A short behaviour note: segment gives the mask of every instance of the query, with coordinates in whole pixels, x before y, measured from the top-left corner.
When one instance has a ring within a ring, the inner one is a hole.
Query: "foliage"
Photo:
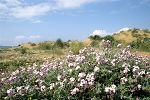
[[[88,37],[93,40],[102,40],[103,38],[102,37],[98,35],[96,35]]]
[[[54,45],[56,47],[63,48],[64,46],[64,45],[61,39],[57,39]]]
[[[97,50],[89,47],[86,47],[78,51],[78,54],[68,53],[68,56],[62,58],[51,60],[47,60],[41,65],[35,63],[31,66],[27,67],[20,67],[14,71],[10,73],[1,73],[0,78],[0,99],[13,100],[30,100],[34,99],[63,100],[122,100],[126,100],[131,99],[149,100],[150,90],[150,73],[149,64],[150,58],[146,57],[142,57],[131,53],[129,47],[123,48],[117,48],[114,50],[111,48],[105,48],[101,50]],[[76,46],[83,47],[81,44],[74,43],[70,45],[76,47]],[[107,41],[103,41],[103,44],[107,44],[110,42],[106,40]]]
[[[102,38],[105,40],[108,40],[112,42],[115,41],[114,37],[110,35],[108,35]]]
[[[94,47],[99,47],[100,41],[94,40],[91,42],[91,46]]]
[[[134,41],[130,44],[133,49],[137,49],[143,51],[150,51],[150,38],[145,38],[142,40],[143,39],[138,39],[135,41]]]
[[[85,45],[81,42],[71,42],[70,45],[70,49],[74,54],[78,54],[80,49],[82,49],[84,46]]]
[[[49,50],[53,49],[54,45],[53,43],[45,42],[41,43],[40,43],[38,48],[44,50]]]
[[[148,29],[143,29],[143,32],[146,33],[150,33],[150,30]]]

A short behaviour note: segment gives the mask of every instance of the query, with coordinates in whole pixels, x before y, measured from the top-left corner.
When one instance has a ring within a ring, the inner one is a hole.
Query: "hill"
[[[125,44],[128,44],[134,42],[132,41],[137,41],[138,39],[143,40],[147,38],[148,39],[150,39],[150,31],[146,29],[127,29],[129,30],[120,31],[116,33],[113,34],[114,39]]]

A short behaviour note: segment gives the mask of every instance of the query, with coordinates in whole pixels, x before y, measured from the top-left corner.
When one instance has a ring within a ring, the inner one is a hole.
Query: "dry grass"
[[[130,43],[136,40],[137,40],[138,37],[134,36],[133,37],[133,33],[130,29],[129,31],[126,31],[118,33],[113,35],[114,38],[119,41],[126,44]],[[141,30],[139,30],[135,33],[134,34],[139,36],[141,38],[146,38],[144,37],[150,38],[150,33],[145,33]]]
[[[88,38],[83,40],[84,45],[89,46],[90,46],[90,45],[92,42],[92,40]]]

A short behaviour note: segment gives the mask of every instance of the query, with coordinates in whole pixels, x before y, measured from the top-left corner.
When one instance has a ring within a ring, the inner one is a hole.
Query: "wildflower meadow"
[[[0,100],[150,100],[150,57],[146,56],[140,56],[137,54],[130,51],[130,46],[124,47],[120,44],[119,44],[114,48],[111,47],[111,42],[108,40],[102,40],[102,42],[99,46],[99,48],[86,47],[80,50],[78,54],[74,54],[71,50],[66,57],[53,59],[54,60],[45,59],[44,63],[40,65],[35,62],[32,66],[30,65],[27,67],[21,66],[12,72],[4,72],[0,74]]]

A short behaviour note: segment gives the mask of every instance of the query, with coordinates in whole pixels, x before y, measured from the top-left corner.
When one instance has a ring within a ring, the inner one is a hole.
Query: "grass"
[[[134,28],[133,30],[123,31],[119,33],[113,35],[113,36],[115,39],[116,40],[117,40],[123,43],[127,44],[132,42],[136,40],[140,37],[141,38],[146,38],[144,37],[150,38],[150,33],[146,33],[142,30],[139,30],[139,29],[136,31],[134,31]]]
[[[61,48],[56,47],[51,49],[53,42],[46,42],[40,43],[35,46],[31,46],[30,44],[24,44],[20,46],[13,48],[4,49],[0,49],[0,72],[7,71],[13,71],[19,67],[22,66],[29,66],[36,62],[37,63],[43,63],[47,57],[47,59],[52,59],[64,57],[70,50],[73,51],[74,54],[78,54],[79,49],[83,48],[84,47],[84,43],[83,42],[79,42],[75,41],[76,42],[71,42],[69,43],[70,47],[66,48],[67,47]]]

